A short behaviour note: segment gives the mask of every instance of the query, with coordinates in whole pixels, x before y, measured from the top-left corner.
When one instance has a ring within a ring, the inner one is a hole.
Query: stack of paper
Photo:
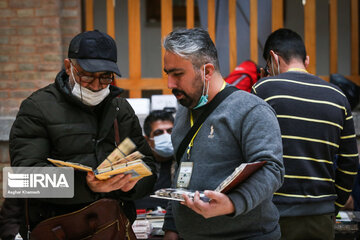
[[[135,220],[135,221],[132,226],[132,227],[137,239],[148,239],[149,236],[152,230],[152,228],[151,224],[148,220],[144,219],[146,220]]]

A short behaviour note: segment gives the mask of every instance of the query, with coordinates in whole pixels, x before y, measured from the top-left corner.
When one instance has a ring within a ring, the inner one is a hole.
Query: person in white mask
[[[115,42],[108,34],[95,30],[78,34],[70,42],[68,56],[64,61],[64,68],[57,75],[54,82],[39,90],[23,101],[16,119],[13,125],[10,136],[10,145],[11,165],[17,167],[50,167],[54,166],[46,158],[52,158],[87,165],[94,169],[114,150],[116,144],[128,137],[134,142],[138,151],[146,156],[142,159],[152,170],[154,174],[139,181],[131,179],[131,174],[121,174],[114,176],[107,180],[99,180],[91,173],[74,171],[74,197],[67,199],[60,198],[44,199],[29,199],[29,226],[24,224],[20,228],[20,232],[23,238],[27,239],[27,228],[31,231],[39,223],[49,218],[75,211],[92,203],[101,198],[109,198],[116,199],[131,223],[137,218],[133,201],[151,193],[156,179],[156,168],[151,149],[144,138],[139,121],[129,103],[123,98],[118,96],[123,90],[112,84],[116,75],[121,76],[117,64],[117,51]]]
[[[171,140],[171,135],[174,124],[174,118],[171,112],[163,110],[155,110],[150,113],[146,118],[144,122],[144,128],[145,138],[152,149],[155,159],[157,163],[158,174],[158,178],[156,182],[153,190],[155,191],[162,188],[169,188],[171,185],[171,181],[174,170],[174,152]],[[135,201],[136,207],[138,209],[155,209],[159,206],[163,208],[166,208],[168,200],[159,199],[157,198],[145,197],[145,198]]]

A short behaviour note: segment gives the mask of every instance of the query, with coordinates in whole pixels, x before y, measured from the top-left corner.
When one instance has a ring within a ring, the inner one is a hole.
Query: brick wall
[[[2,196],[2,191],[3,187],[2,183],[3,179],[3,175],[2,171],[3,167],[9,166],[9,157],[8,148],[9,146],[7,141],[1,141],[0,144],[0,170],[1,168],[0,175],[0,190],[1,196],[0,205],[1,207],[3,199]]]
[[[67,47],[72,37],[81,31],[81,0],[0,0],[0,127],[0,169],[9,165],[8,146],[8,135],[12,122],[15,117],[22,100],[29,96],[32,92],[53,82],[54,78],[62,66],[63,59],[67,56]],[[0,176],[0,190],[2,187],[2,170]]]

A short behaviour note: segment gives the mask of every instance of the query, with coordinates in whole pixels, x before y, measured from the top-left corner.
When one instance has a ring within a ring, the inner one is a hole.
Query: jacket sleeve
[[[344,124],[340,139],[339,149],[337,157],[337,167],[335,173],[335,187],[338,198],[335,203],[336,214],[340,208],[344,206],[347,200],[350,195],[354,181],[355,180],[358,168],[358,153],[355,133],[353,119],[349,105],[347,105],[347,113],[344,117]]]
[[[30,99],[25,99],[21,105],[18,114],[10,131],[9,146],[11,165],[15,167],[42,167],[46,166],[50,167],[54,167],[47,159],[51,152],[51,145],[46,127],[45,117],[43,116],[39,106],[35,102]],[[55,204],[75,204],[97,200],[98,194],[91,191],[86,182],[86,172],[74,171],[74,191],[75,193],[74,198],[54,198],[38,199],[41,201],[49,202]]]
[[[16,167],[25,166],[37,167],[46,166],[53,166],[46,160],[50,152],[50,143],[44,122],[44,119],[40,110],[36,103],[30,99],[25,99],[21,105],[15,121],[10,131],[9,146],[11,165]]]
[[[124,200],[133,200],[138,199],[150,194],[153,190],[153,188],[157,178],[157,174],[156,170],[155,161],[150,147],[147,143],[142,133],[142,129],[140,125],[139,120],[131,106],[128,102],[124,99],[119,98],[118,101],[120,101],[119,106],[121,110],[118,119],[120,140],[128,137],[136,144],[137,150],[146,156],[142,160],[151,168],[153,175],[145,177],[139,180],[139,181],[131,191],[127,192],[117,191],[110,193],[110,195],[115,195],[122,198]]]
[[[248,113],[241,125],[241,135],[239,139],[244,156],[247,162],[267,161],[267,163],[242,184],[235,188],[228,195],[234,204],[235,210],[234,217],[248,212],[257,206],[263,201],[272,197],[274,192],[282,185],[284,178],[284,168],[282,156],[282,144],[280,130],[274,111],[268,106],[264,104],[253,107]]]

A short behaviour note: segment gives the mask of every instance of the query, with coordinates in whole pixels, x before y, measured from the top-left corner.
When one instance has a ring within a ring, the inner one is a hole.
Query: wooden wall
[[[171,94],[167,87],[167,80],[164,72],[161,78],[142,78],[141,67],[141,39],[140,16],[140,0],[128,0],[129,46],[129,77],[116,79],[116,84],[129,91],[129,97],[134,98],[142,97],[142,90],[156,90],[160,89],[165,94]],[[308,71],[316,75],[316,0],[303,0],[304,8],[304,40],[308,54],[311,60]],[[351,0],[351,61],[351,75],[347,77],[360,86],[359,67],[359,0]],[[329,36],[330,46],[329,50],[330,60],[330,73],[337,73],[338,69],[338,13],[338,0],[329,0]],[[229,63],[231,72],[237,65],[236,26],[236,0],[229,0]],[[258,63],[258,0],[250,0],[250,57],[254,62]],[[172,0],[161,0],[161,37],[163,37],[173,30]],[[272,31],[284,26],[284,0],[272,0]],[[106,0],[107,18],[107,33],[115,39],[114,0]],[[215,0],[208,0],[208,30],[211,37],[215,42]],[[94,28],[93,3],[94,0],[85,0],[85,22],[86,30],[91,30]],[[194,25],[194,0],[186,0],[186,27],[191,29]],[[325,80],[329,80],[329,76],[320,76]],[[161,51],[163,57],[164,50]]]

